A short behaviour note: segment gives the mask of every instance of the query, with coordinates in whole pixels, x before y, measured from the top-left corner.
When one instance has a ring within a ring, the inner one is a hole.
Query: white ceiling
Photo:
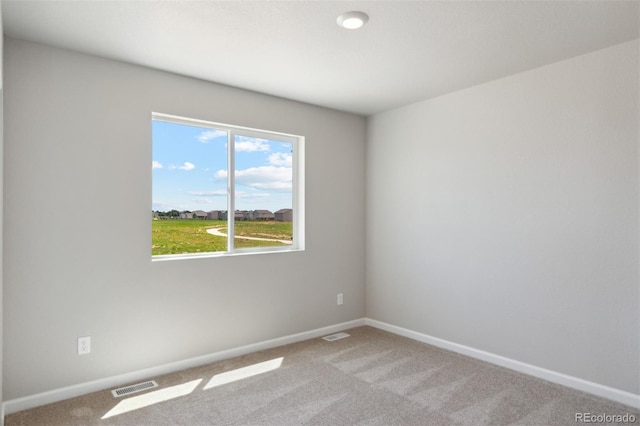
[[[640,2],[636,1],[408,1],[388,0],[366,1],[132,1],[57,1],[2,0],[4,33],[11,37],[43,43],[287,98],[360,114],[367,115],[439,95],[634,39],[639,37]],[[345,30],[336,25],[338,14],[351,10],[362,10],[370,16],[369,24],[359,30]]]

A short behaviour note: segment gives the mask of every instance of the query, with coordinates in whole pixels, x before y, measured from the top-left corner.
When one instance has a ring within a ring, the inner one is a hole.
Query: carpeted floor
[[[115,399],[107,390],[6,416],[5,425],[297,425],[301,424],[328,425],[576,425],[576,413],[634,415],[636,424],[640,423],[640,411],[415,341],[369,327],[348,330],[350,337],[332,342],[315,339],[268,350],[152,379],[157,381],[159,388]],[[252,371],[251,365],[257,368],[254,376],[242,378]]]

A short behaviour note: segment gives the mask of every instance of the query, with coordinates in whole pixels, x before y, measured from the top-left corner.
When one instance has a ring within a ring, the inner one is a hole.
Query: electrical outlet
[[[79,337],[78,340],[77,351],[79,356],[80,355],[89,354],[91,351],[91,340],[90,336],[87,336],[83,337]]]
[[[343,305],[343,294],[341,293],[340,292],[337,296],[337,305]]]

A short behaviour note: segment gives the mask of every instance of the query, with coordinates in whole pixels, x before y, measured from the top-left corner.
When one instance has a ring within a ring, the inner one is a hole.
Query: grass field
[[[181,254],[227,251],[227,238],[206,233],[208,228],[219,228],[221,232],[226,233],[227,222],[215,220],[194,220],[186,219],[182,220],[152,220],[152,255]],[[273,246],[284,246],[285,244],[275,241],[262,241],[237,238],[241,236],[287,240],[292,240],[292,222],[256,221],[239,221],[234,223],[236,236],[234,243],[234,248]]]

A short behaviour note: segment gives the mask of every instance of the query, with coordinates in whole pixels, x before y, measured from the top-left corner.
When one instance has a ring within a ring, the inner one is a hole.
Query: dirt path
[[[269,241],[279,242],[285,244],[291,245],[293,241],[289,240],[284,240],[265,238],[254,237],[240,236],[235,236],[235,238],[242,239],[250,240]],[[213,235],[227,237],[227,235],[219,230],[222,228],[209,228],[205,231],[210,234]]]

